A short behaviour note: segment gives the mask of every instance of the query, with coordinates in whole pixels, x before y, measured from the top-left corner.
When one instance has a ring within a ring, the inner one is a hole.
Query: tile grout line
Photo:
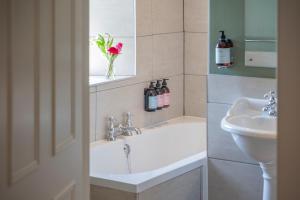
[[[258,164],[253,163],[240,161],[227,159],[223,159],[214,157],[210,157],[208,156],[209,159],[218,160],[227,162],[231,162],[236,163],[249,165],[256,166],[260,168],[259,164],[257,163]]]
[[[152,48],[151,52],[152,50],[152,55],[151,60],[152,64],[151,67],[152,65],[151,80],[155,79],[154,78],[154,59],[155,55],[154,54],[154,27],[153,12],[153,0],[151,0],[150,4],[151,8],[151,36],[152,34],[151,39],[152,47],[150,48]],[[153,122],[154,116],[152,115],[149,116],[150,124],[154,123]],[[144,106],[145,104],[145,99],[144,101]]]
[[[183,0],[183,12],[182,10],[183,14],[183,114],[185,117],[186,113],[186,83],[186,63],[185,65],[186,57],[186,52],[185,54],[186,46],[186,39],[185,35],[186,37],[185,26],[185,1],[187,0]]]

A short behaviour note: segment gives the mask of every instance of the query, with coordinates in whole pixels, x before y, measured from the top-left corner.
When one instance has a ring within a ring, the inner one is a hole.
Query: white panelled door
[[[88,200],[88,111],[88,63],[87,59],[88,31],[88,1],[84,0],[0,0],[0,200]]]

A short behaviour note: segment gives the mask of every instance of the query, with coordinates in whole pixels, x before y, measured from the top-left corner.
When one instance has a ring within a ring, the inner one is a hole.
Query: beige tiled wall
[[[186,115],[197,116],[206,117],[207,111],[206,112],[207,102],[207,91],[206,76],[202,75],[198,76],[199,75],[185,75],[185,113]]]
[[[185,78],[185,106],[184,104],[185,115],[190,115],[195,116],[206,117],[207,113],[206,105],[207,99],[206,95],[207,91],[206,87],[208,64],[208,0],[184,0],[184,14],[185,52],[184,50],[185,58],[184,70]]]
[[[91,100],[91,141],[105,138],[106,118],[112,115],[121,120],[122,113],[129,111],[133,113],[134,126],[142,127],[183,115],[184,99],[183,95],[184,83],[184,44],[183,21],[183,0],[136,0],[136,4],[137,48],[137,64],[136,68],[137,72],[137,76],[130,79],[93,87],[90,89],[94,93],[90,96]],[[150,80],[161,78],[169,77],[169,87],[171,90],[171,107],[167,109],[153,113],[148,113],[143,110],[144,106],[143,88],[148,86]]]
[[[184,0],[184,29],[186,32],[203,33],[207,33],[208,31],[208,25],[209,24],[208,17],[208,13],[209,9],[208,8],[209,0]]]

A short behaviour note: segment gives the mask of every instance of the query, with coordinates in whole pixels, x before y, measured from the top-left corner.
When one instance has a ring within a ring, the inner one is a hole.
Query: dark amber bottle
[[[220,36],[216,46],[216,55],[215,53],[216,59],[216,65],[220,68],[225,68],[229,67],[231,62],[230,49],[230,44],[227,42],[226,37],[224,33],[224,31],[220,31]]]
[[[233,47],[234,47],[233,43],[231,39],[227,39],[227,44],[230,49],[230,66],[232,66],[234,62],[233,59],[234,61],[233,56]]]

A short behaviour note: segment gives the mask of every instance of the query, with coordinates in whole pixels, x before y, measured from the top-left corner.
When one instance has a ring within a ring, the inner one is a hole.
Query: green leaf
[[[101,52],[108,60],[108,57],[106,49],[106,42],[104,37],[100,34],[98,34],[98,36],[96,40],[95,41],[95,42],[100,50],[101,50]]]
[[[104,46],[101,46],[100,48],[101,52],[105,55],[107,54],[106,50]]]
[[[102,45],[103,47],[103,43],[101,41],[97,40],[96,43],[99,48],[101,48]]]
[[[104,43],[105,43],[105,41],[104,37],[100,34],[98,34],[98,39]]]
[[[96,43],[99,48],[102,48],[100,47],[105,46],[105,41],[104,37],[100,34],[98,34],[98,38],[96,39]]]
[[[112,39],[108,42],[108,48],[112,47],[114,40],[114,38],[110,38]]]
[[[110,34],[106,33],[108,38],[107,40],[106,47],[108,50],[111,46],[112,47],[114,40],[114,39]]]

